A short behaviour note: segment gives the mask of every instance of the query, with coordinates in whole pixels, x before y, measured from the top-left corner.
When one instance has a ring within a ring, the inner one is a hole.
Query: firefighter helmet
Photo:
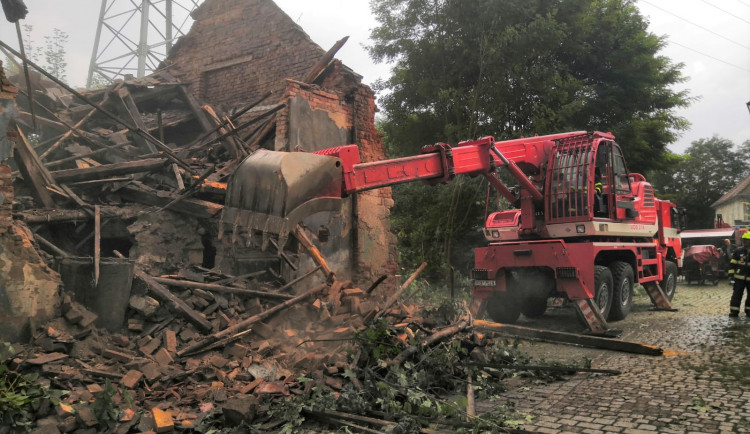
[[[746,239],[750,239],[750,231],[745,232],[742,236],[743,241],[744,240]]]

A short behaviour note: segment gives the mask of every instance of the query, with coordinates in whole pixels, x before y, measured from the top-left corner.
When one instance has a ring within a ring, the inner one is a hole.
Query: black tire
[[[678,272],[677,266],[674,262],[668,261],[666,263],[664,279],[660,283],[661,288],[666,296],[668,300],[672,300],[674,296],[676,289],[676,280]]]
[[[611,264],[609,268],[613,276],[613,294],[610,313],[607,319],[611,321],[616,321],[624,319],[628,315],[632,308],[633,304],[633,295],[634,275],[633,270],[629,263],[618,261]]]
[[[515,323],[518,319],[521,312],[517,297],[506,292],[497,292],[488,299],[486,310],[489,317],[496,322],[510,324]]]
[[[523,301],[520,311],[521,313],[528,318],[537,318],[542,316],[545,312],[547,308],[547,298],[537,297],[528,297]]]
[[[613,290],[613,279],[611,271],[607,267],[601,266],[595,266],[595,293],[594,300],[604,318],[608,318],[612,306]]]

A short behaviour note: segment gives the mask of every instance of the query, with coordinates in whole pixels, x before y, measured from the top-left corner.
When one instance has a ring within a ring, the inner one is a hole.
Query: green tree
[[[372,32],[373,44],[369,52],[375,60],[394,64],[391,76],[375,85],[382,95],[378,102],[384,110],[383,130],[392,155],[415,154],[421,145],[442,141],[451,143],[484,135],[493,135],[499,139],[575,130],[600,130],[613,132],[623,148],[632,169],[642,172],[658,167],[667,161],[666,147],[688,123],[674,114],[674,109],[688,104],[687,92],[673,90],[673,86],[684,80],[680,72],[681,66],[658,54],[666,41],[647,32],[647,23],[630,0],[372,0],[371,7],[380,24]],[[451,207],[434,200],[433,223],[400,217],[398,207],[394,213],[397,228],[406,233],[421,231],[438,239],[465,240],[468,234],[477,234],[481,217],[462,225],[463,216],[476,217],[484,210],[484,200],[472,201],[482,187],[474,180],[470,185],[453,183],[447,187],[467,193],[428,192],[412,186],[413,193],[451,201],[459,212],[445,214]],[[400,191],[394,188],[397,200],[411,200]],[[433,247],[451,246],[449,240]],[[450,249],[442,255],[447,260],[451,254]]]
[[[701,139],[693,142],[683,155],[676,159],[677,165],[664,174],[654,176],[654,185],[661,198],[666,198],[675,202],[678,206],[686,208],[687,213],[688,227],[696,229],[713,227],[714,213],[711,205],[750,174],[750,162],[746,157],[750,151],[750,140],[736,148],[732,141],[715,136],[709,139]]]
[[[49,73],[64,82],[67,80],[66,73],[67,63],[65,58],[66,54],[65,46],[68,40],[68,36],[67,33],[57,28],[53,29],[53,36],[45,36],[45,48],[44,52],[45,62]]]

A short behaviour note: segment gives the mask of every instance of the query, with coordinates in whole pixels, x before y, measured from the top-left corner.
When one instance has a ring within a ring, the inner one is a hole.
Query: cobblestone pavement
[[[620,370],[622,374],[614,376],[586,373],[574,374],[569,380],[528,387],[514,387],[502,397],[518,411],[532,417],[522,428],[534,432],[580,432],[585,433],[608,432],[637,433],[655,432],[684,433],[750,432],[750,318],[731,318],[727,317],[731,286],[723,282],[716,286],[679,285],[673,303],[679,312],[652,311],[650,301],[643,291],[637,291],[634,308],[625,320],[609,325],[623,331],[622,339],[660,346],[665,349],[665,355],[657,357],[550,344],[524,343],[520,349],[533,357],[549,361],[574,362],[590,359],[592,368]],[[574,312],[569,308],[554,310],[535,320],[520,320],[519,325],[565,331],[581,331]],[[498,403],[483,402],[477,404],[477,411],[491,411]]]

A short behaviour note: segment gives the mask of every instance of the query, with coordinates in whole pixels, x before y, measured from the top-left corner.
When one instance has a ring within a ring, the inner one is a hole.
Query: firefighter
[[[733,291],[730,303],[730,317],[738,317],[740,310],[740,306],[744,291],[748,288],[748,296],[745,301],[745,315],[750,317],[750,232],[745,232],[742,236],[742,245],[735,250],[730,261],[729,276],[730,280],[733,284]]]

